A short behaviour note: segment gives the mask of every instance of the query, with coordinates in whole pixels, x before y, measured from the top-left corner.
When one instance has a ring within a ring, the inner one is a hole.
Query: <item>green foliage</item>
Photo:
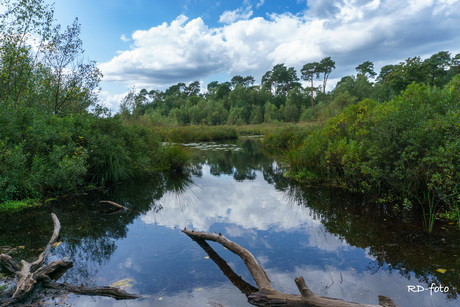
[[[107,114],[102,107],[96,104],[98,87],[102,76],[94,62],[85,63],[81,58],[83,52],[78,20],[61,32],[61,25],[53,25],[53,7],[44,4],[42,0],[5,0],[0,3],[7,8],[0,18],[0,202],[28,198],[37,198],[50,193],[66,193],[74,191],[87,182],[102,183],[121,180],[166,168],[177,170],[184,164],[184,156],[177,152],[164,149],[151,129],[147,128],[153,122],[167,122],[159,114],[164,115],[172,109],[179,110],[180,102],[188,99],[191,104],[205,110],[205,121],[209,124],[221,124],[226,121],[226,110],[215,103],[202,108],[198,96],[199,82],[193,82],[188,85],[180,84],[170,89],[170,97],[162,107],[148,112],[142,108],[148,97],[159,100],[159,93],[143,90],[138,94],[132,90],[122,105],[123,119],[143,116],[146,125],[126,124],[118,116],[114,118],[101,118],[97,116]],[[30,34],[36,38],[34,46],[30,45]],[[88,110],[91,105],[95,107],[93,115]],[[180,121],[183,116],[173,120]]]
[[[265,130],[263,141],[263,145],[267,148],[287,150],[299,147],[303,140],[308,137],[311,133],[317,129],[317,125],[301,126],[286,125],[278,127],[272,127]]]
[[[35,198],[48,193],[65,193],[75,190],[89,180],[95,183],[123,180],[135,175],[152,172],[161,168],[161,145],[152,131],[146,128],[134,125],[126,127],[119,118],[99,118],[89,114],[60,117],[51,114],[35,113],[29,108],[23,108],[11,106],[4,106],[0,110],[0,121],[3,125],[0,134],[0,201],[28,197]]]
[[[198,126],[191,125],[193,126],[175,127],[159,127],[154,129],[155,133],[159,135],[162,140],[172,142],[182,142],[205,141],[210,141],[232,139],[236,139],[238,136],[238,132],[234,127],[222,126],[211,127],[202,125]]]
[[[60,25],[54,26],[53,21],[53,6],[44,4],[42,0],[26,1],[6,0],[1,3],[8,8],[0,17],[0,104],[12,104],[16,106],[33,107],[36,111],[63,115],[86,112],[87,108],[96,104],[99,85],[102,75],[94,62],[85,63],[81,58],[83,52],[82,43],[79,37],[80,31],[80,25],[77,20],[62,33]],[[32,34],[34,39],[32,44]]]
[[[191,160],[191,156],[189,151],[185,147],[181,146],[170,145],[166,145],[163,152],[163,157],[162,161],[164,169],[174,172],[181,171],[189,164]]]
[[[304,174],[306,178],[312,173],[336,182],[350,190],[374,195],[381,198],[406,199],[419,202],[427,216],[427,230],[431,232],[434,219],[440,209],[450,210],[457,209],[460,181],[460,77],[456,76],[443,90],[413,83],[397,98],[387,103],[379,104],[371,100],[364,100],[357,104],[351,104],[340,114],[332,118],[320,129],[309,135],[295,153],[289,153],[292,176],[300,177]]]

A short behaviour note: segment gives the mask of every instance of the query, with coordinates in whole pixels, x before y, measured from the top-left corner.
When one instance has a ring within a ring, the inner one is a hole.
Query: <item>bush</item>
[[[0,201],[25,198],[36,198],[49,193],[68,193],[80,187],[86,182],[101,183],[122,180],[138,175],[155,171],[163,168],[161,144],[153,131],[146,128],[132,125],[128,126],[123,124],[119,118],[99,118],[90,114],[68,115],[64,117],[48,114],[29,108],[2,104],[0,110],[0,123],[4,125],[0,131]]]
[[[432,88],[423,85],[411,84],[402,95],[387,103],[381,104],[368,100],[349,106],[340,114],[331,119],[319,130],[309,135],[295,153],[290,153],[291,177],[309,179],[312,174],[335,181],[348,189],[387,199],[399,200],[408,199],[414,202],[419,202],[426,212],[440,202],[444,208],[457,208],[460,186],[460,76],[456,76],[445,89]]]

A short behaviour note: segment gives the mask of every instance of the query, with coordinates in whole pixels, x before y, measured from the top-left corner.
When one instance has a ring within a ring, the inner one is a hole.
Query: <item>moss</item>
[[[22,200],[12,200],[4,202],[0,204],[0,212],[6,212],[10,213],[14,212],[18,212],[22,210],[27,208],[40,206],[41,204],[38,199],[26,199]]]

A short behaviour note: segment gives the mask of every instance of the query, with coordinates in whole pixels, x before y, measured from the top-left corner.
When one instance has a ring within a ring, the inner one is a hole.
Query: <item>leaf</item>
[[[199,288],[197,288],[196,291],[198,292],[203,291],[203,288],[201,287]]]
[[[158,300],[161,301],[164,299],[161,297],[159,297]]]
[[[54,248],[55,248],[61,244],[63,243],[61,242],[56,242],[51,246]]]
[[[448,270],[444,269],[440,269],[442,268],[436,270],[436,271],[442,274],[443,274]]]
[[[203,258],[208,259],[209,259],[209,256],[206,256]]]
[[[126,288],[130,288],[133,287],[133,284],[130,283],[134,281],[134,280],[130,278],[127,278],[120,280],[114,283],[110,284],[110,287]]]
[[[18,249],[24,249],[26,247],[24,246],[18,246]]]

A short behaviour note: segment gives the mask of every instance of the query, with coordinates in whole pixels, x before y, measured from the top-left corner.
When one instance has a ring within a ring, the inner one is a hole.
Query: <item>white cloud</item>
[[[125,36],[127,35],[123,34],[122,34],[120,38],[123,42],[127,42],[131,41],[131,39]]]
[[[257,9],[264,5],[265,1],[266,0],[259,0],[259,1],[256,5],[256,9]]]
[[[109,109],[113,112],[117,112],[119,108],[119,105],[122,99],[127,95],[129,91],[127,91],[121,94],[113,94],[107,91],[103,91],[99,93],[99,99],[103,107],[105,107]]]
[[[138,30],[132,34],[132,46],[109,61],[100,65],[106,80],[124,82],[127,86],[145,84],[152,88],[162,87],[180,82],[199,80],[221,73],[251,75],[260,80],[261,76],[276,64],[281,63],[300,69],[304,64],[330,55],[336,62],[336,69],[331,78],[355,73],[354,67],[367,60],[388,64],[397,62],[411,56],[430,54],[443,50],[459,50],[457,30],[460,26],[460,2],[455,0],[431,1],[432,0],[402,2],[394,0],[343,0],[339,1],[317,0],[309,0],[308,5],[309,9],[302,14],[274,14],[264,17],[252,17],[251,6],[247,3],[243,4],[245,8],[224,12],[220,17],[224,25],[216,27],[210,27],[200,18],[190,20],[182,14],[171,22],[162,24],[147,30]],[[262,5],[264,1],[259,1],[257,5]]]
[[[235,10],[231,11],[226,11],[220,16],[219,21],[219,22],[227,24],[230,24],[235,22],[239,20],[246,20],[250,18],[253,14],[253,11],[251,10],[251,6],[249,6],[245,8],[239,8]]]

